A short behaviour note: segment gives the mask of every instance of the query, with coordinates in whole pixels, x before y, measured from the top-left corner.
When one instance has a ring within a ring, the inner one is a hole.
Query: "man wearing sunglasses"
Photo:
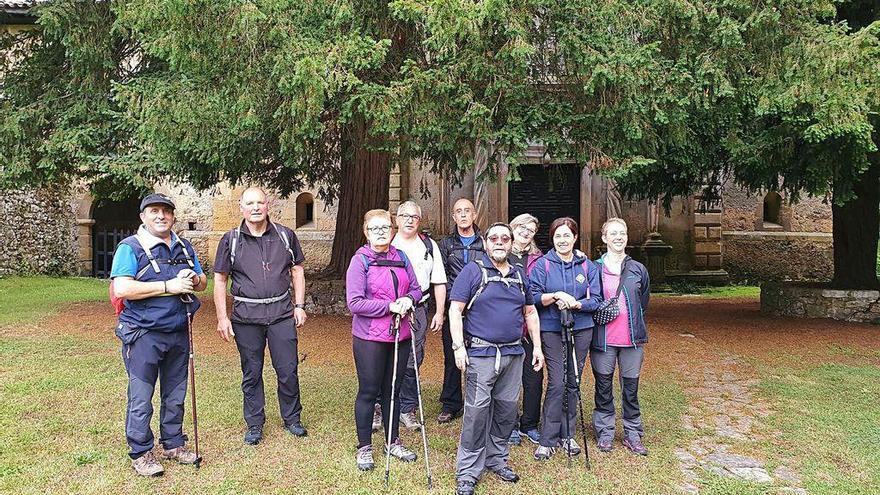
[[[525,271],[522,266],[509,264],[508,256],[512,248],[513,233],[508,225],[496,222],[487,229],[485,244],[487,252],[463,268],[450,290],[449,320],[456,367],[466,374],[464,414],[456,464],[456,494],[470,495],[485,468],[496,474],[504,482],[516,483],[520,478],[508,465],[509,444],[508,439],[516,422],[517,404],[521,382],[524,352],[521,342],[524,323],[534,344],[531,363],[534,370],[540,370],[544,363],[540,337],[539,321]]]
[[[440,250],[442,254],[445,271],[448,281],[447,285],[451,288],[459,274],[468,262],[480,258],[484,253],[484,245],[478,228],[475,224],[476,216],[476,208],[468,198],[461,198],[453,204],[453,219],[456,225],[452,233],[440,242]],[[438,423],[448,423],[461,415],[463,408],[461,381],[461,373],[456,366],[449,325],[448,321],[443,324],[442,337],[444,356],[444,380],[440,399],[441,403],[441,412],[438,416]]]

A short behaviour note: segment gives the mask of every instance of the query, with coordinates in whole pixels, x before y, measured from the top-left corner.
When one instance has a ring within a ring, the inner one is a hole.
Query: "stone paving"
[[[756,379],[748,378],[749,370],[731,354],[722,354],[718,359],[697,364],[691,362],[680,364],[680,370],[688,379],[691,386],[684,389],[689,401],[689,408],[682,420],[685,428],[694,432],[696,436],[688,447],[675,450],[686,482],[680,488],[687,494],[700,494],[700,478],[705,472],[768,485],[768,489],[778,487],[775,493],[807,494],[806,490],[800,487],[801,481],[797,473],[787,466],[779,466],[771,473],[762,460],[738,453],[748,443],[758,440],[755,424],[772,413],[770,407],[757,398],[753,392],[758,383]],[[684,338],[700,340],[690,334],[679,334]]]

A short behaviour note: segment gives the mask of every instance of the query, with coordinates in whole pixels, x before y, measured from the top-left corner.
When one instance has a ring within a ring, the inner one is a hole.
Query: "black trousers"
[[[532,364],[534,343],[527,337],[522,339],[522,344],[525,351],[525,356],[522,369],[522,383],[523,389],[522,404],[522,413],[519,426],[520,430],[524,432],[533,429],[537,429],[540,420],[543,390],[543,369],[539,371],[534,371]]]
[[[372,444],[372,422],[374,411],[374,404],[379,403],[381,407],[383,424],[386,435],[390,426],[392,441],[399,437],[399,397],[411,350],[411,340],[399,341],[397,367],[397,379],[394,388],[395,411],[390,425],[389,424],[394,354],[394,343],[371,341],[353,337],[353,352],[359,386],[354,409],[358,441],[358,448]]]
[[[452,340],[448,318],[445,318],[442,329],[442,339],[444,358],[444,379],[440,399],[442,411],[449,412],[456,412],[462,410],[464,406],[462,387],[462,375],[455,363],[454,352],[452,348]]]
[[[298,375],[298,341],[295,321],[292,317],[269,325],[258,325],[239,323],[233,323],[236,343],[240,354],[242,373],[243,410],[245,422],[249,426],[263,425],[265,421],[265,397],[263,381],[263,369],[266,344],[268,344],[272,364],[277,376],[277,391],[281,417],[285,425],[299,423],[302,408]]]

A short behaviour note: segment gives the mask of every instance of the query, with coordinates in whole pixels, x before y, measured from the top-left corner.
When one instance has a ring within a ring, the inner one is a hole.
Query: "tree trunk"
[[[363,230],[363,216],[368,210],[377,208],[388,209],[390,176],[389,157],[387,153],[367,150],[364,146],[366,131],[363,125],[352,125],[343,141],[342,160],[342,172],[336,224],[330,262],[322,275],[327,278],[340,278],[344,276],[351,258],[355,252],[365,241]]]
[[[831,286],[841,289],[880,289],[876,272],[878,241],[880,225],[880,172],[876,158],[872,156],[872,166],[860,177],[853,190],[858,197],[841,206],[832,203],[834,264],[834,275]]]

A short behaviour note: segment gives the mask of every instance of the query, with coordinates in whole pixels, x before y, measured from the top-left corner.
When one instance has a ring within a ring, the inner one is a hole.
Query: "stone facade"
[[[761,286],[761,308],[763,312],[785,317],[830,318],[843,321],[880,323],[880,291],[872,290],[836,290],[824,288],[820,284],[768,283]]]
[[[3,241],[0,245],[0,276],[18,274],[36,274],[69,275],[76,272],[77,262],[77,232],[73,214],[67,202],[68,191],[61,189],[23,189],[0,193],[0,211],[4,212],[0,220],[0,237]]]
[[[831,233],[802,232],[725,231],[722,244],[725,267],[734,281],[752,282],[767,281],[829,281],[833,274],[833,249]]]

